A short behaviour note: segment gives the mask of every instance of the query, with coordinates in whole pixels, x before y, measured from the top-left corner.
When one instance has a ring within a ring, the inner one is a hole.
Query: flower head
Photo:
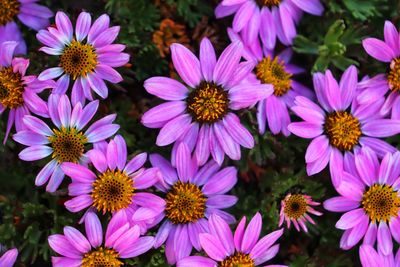
[[[209,218],[209,233],[200,233],[200,243],[208,257],[194,256],[187,257],[177,262],[177,267],[201,266],[208,267],[221,266],[219,267],[242,266],[252,267],[264,265],[265,262],[273,258],[279,251],[279,245],[274,243],[280,238],[283,233],[283,229],[275,231],[260,239],[259,238],[262,226],[262,220],[261,216],[258,212],[252,219],[246,228],[246,218],[243,217],[236,229],[234,236],[229,226],[222,218],[214,214]],[[268,266],[279,266],[284,267],[283,265],[265,265]]]
[[[99,212],[105,213],[108,212],[115,214],[120,213],[126,213],[129,222],[137,224],[141,227],[143,233],[146,229],[146,222],[150,222],[163,211],[165,205],[165,201],[159,197],[150,193],[144,192],[140,190],[148,189],[161,179],[161,175],[157,168],[145,169],[143,166],[147,158],[147,154],[143,153],[136,156],[127,163],[127,147],[124,139],[119,134],[115,138],[108,143],[96,144],[94,149],[90,150],[87,154],[96,171],[94,172],[87,167],[79,164],[66,162],[61,165],[62,169],[67,176],[71,177],[72,183],[68,186],[69,195],[74,197],[65,203],[66,208],[72,212],[78,212],[88,207],[92,207]]]
[[[378,75],[371,80],[366,82],[364,86],[367,87],[363,94],[359,96],[360,100],[366,103],[372,103],[390,91],[384,106],[382,108],[381,113],[387,114],[391,111],[392,119],[400,119],[400,60],[400,49],[399,44],[400,36],[395,26],[390,21],[386,21],[384,28],[384,41],[374,38],[367,38],[363,40],[363,47],[369,55],[378,60],[387,64],[388,70],[385,75]]]
[[[329,162],[333,185],[338,185],[343,167],[349,160],[350,155],[359,147],[371,147],[381,158],[388,152],[394,152],[396,149],[384,141],[377,138],[392,136],[400,132],[400,121],[387,119],[383,119],[379,112],[385,99],[381,98],[372,104],[365,105],[361,105],[356,101],[357,77],[357,70],[353,65],[346,70],[341,79],[340,84],[336,81],[329,70],[324,74],[318,73],[314,75],[314,86],[319,104],[318,105],[306,98],[300,96],[295,98],[295,104],[292,108],[295,114],[305,121],[291,123],[288,127],[289,131],[300,137],[313,139],[306,151],[305,159],[306,159],[308,175],[316,174],[326,167]]]
[[[0,43],[7,41],[16,41],[18,44],[15,49],[18,54],[26,54],[27,50],[26,45],[21,32],[16,22],[18,18],[22,23],[28,27],[38,31],[46,27],[50,24],[49,19],[53,17],[53,13],[50,9],[36,3],[40,0],[32,0],[28,1],[24,0],[2,0],[0,7]]]
[[[85,154],[87,149],[87,145],[102,141],[108,138],[117,132],[119,126],[111,123],[115,120],[116,115],[109,115],[97,121],[85,130],[84,130],[97,111],[98,105],[98,101],[93,101],[84,107],[79,103],[73,106],[66,95],[58,95],[54,94],[49,97],[48,107],[52,125],[48,126],[45,122],[34,116],[26,115],[23,119],[26,129],[19,131],[13,136],[14,140],[29,147],[21,151],[19,155],[20,159],[27,161],[36,161],[47,157],[51,155],[51,160],[39,173],[36,178],[35,185],[40,186],[49,181],[46,190],[53,193],[59,186],[63,180],[64,174],[60,166],[64,162],[82,163],[88,160]]]
[[[317,206],[321,204],[317,202],[314,202],[310,196],[302,194],[288,194],[281,202],[280,218],[279,222],[279,226],[283,226],[282,225],[285,220],[289,229],[292,222],[295,227],[297,231],[300,231],[300,226],[305,232],[309,232],[306,225],[306,222],[311,222],[309,223],[315,224],[314,220],[310,216],[308,213],[310,213],[321,217],[322,213],[315,210],[312,206]]]
[[[396,167],[400,164],[400,151],[393,154],[388,153],[379,164],[377,155],[370,148],[366,147],[358,151],[354,156],[353,162],[347,167],[343,173],[342,181],[335,187],[340,196],[332,198],[324,202],[324,208],[330,211],[339,212],[345,212],[336,225],[336,228],[345,230],[340,243],[341,248],[345,249],[349,249],[355,245],[364,237],[364,244],[374,245],[377,240],[378,249],[382,254],[387,255],[392,252],[393,245],[392,241],[392,237],[398,242],[400,242],[400,218],[399,214],[400,204],[399,181],[400,169]]]
[[[302,15],[303,11],[315,15],[321,15],[323,11],[323,7],[319,0],[310,0],[306,1],[294,0],[246,0],[238,1],[222,0],[215,10],[216,18],[222,18],[234,14],[232,27],[235,32],[241,32],[244,36],[245,42],[249,44],[253,42],[256,38],[260,37],[265,47],[271,50],[275,48],[277,38],[285,45],[291,45],[296,35],[296,25],[299,21]]]
[[[247,61],[252,70],[243,82],[253,84],[269,84],[273,86],[273,93],[265,99],[261,100],[258,105],[257,119],[260,133],[265,133],[266,125],[267,121],[270,131],[274,134],[282,133],[287,137],[290,133],[287,127],[291,121],[288,109],[294,105],[294,100],[296,96],[302,96],[313,99],[314,95],[310,90],[296,81],[294,76],[304,73],[304,69],[290,63],[293,52],[290,48],[284,50],[279,54],[275,56],[273,52],[263,48],[258,39],[244,46],[244,51],[243,56]],[[228,31],[231,41],[240,41],[245,44],[241,35],[233,32],[230,28]]]
[[[176,169],[160,155],[154,154],[149,157],[152,165],[159,168],[163,176],[163,181],[155,185],[166,194],[164,198],[166,203],[165,210],[160,219],[165,219],[160,228],[156,236],[155,248],[160,247],[166,240],[166,254],[169,264],[173,264],[182,258],[190,255],[193,247],[198,251],[201,249],[198,236],[199,233],[208,232],[208,226],[207,221],[211,214],[218,214],[231,223],[234,222],[233,216],[221,210],[233,206],[237,201],[237,197],[230,195],[225,195],[235,184],[237,180],[236,176],[237,172],[234,167],[227,167],[221,170],[219,166],[212,160],[199,169],[198,165],[195,160],[191,156],[189,149],[186,144],[181,143],[177,149],[176,160]]]
[[[125,49],[125,46],[120,44],[112,44],[117,37],[119,32],[119,26],[109,27],[110,18],[106,15],[102,15],[91,25],[92,20],[90,14],[83,12],[79,15],[76,25],[75,33],[71,22],[65,13],[59,11],[56,15],[56,28],[50,27],[46,30],[41,30],[37,35],[38,40],[45,45],[40,50],[50,55],[54,55],[59,57],[59,66],[45,70],[38,77],[39,80],[46,80],[58,78],[56,87],[53,92],[59,94],[65,94],[72,79],[73,83],[71,98],[73,104],[79,102],[84,103],[86,99],[93,100],[91,89],[103,99],[108,96],[108,90],[104,80],[114,83],[122,82],[122,76],[112,68],[122,66],[129,61],[129,55],[121,52]]]
[[[42,82],[38,81],[35,76],[30,76],[26,75],[26,71],[29,65],[29,60],[24,58],[14,57],[15,50],[17,46],[17,42],[10,41],[0,44],[0,115],[8,110],[8,122],[4,142],[6,141],[13,125],[15,125],[16,130],[19,131],[26,129],[22,121],[23,117],[31,113],[44,117],[48,117],[48,111],[46,102],[41,99],[37,94],[41,92],[46,88],[54,86],[52,81]]]
[[[140,228],[136,225],[131,227],[126,221],[125,214],[121,213],[117,216],[115,216],[109,221],[106,232],[104,237],[101,222],[95,213],[90,212],[85,215],[85,223],[86,237],[80,231],[73,227],[68,226],[64,227],[64,235],[58,234],[49,236],[48,241],[51,248],[62,257],[52,257],[52,263],[54,267],[77,266],[87,267],[96,266],[111,266],[115,267],[124,266],[123,259],[136,257],[148,251],[154,245],[154,237],[146,236],[140,238]]]
[[[236,160],[240,159],[240,145],[251,149],[254,145],[254,139],[247,129],[241,125],[240,121],[233,111],[249,107],[273,93],[271,85],[259,84],[252,85],[240,83],[251,71],[246,63],[240,63],[243,48],[241,42],[236,42],[228,46],[217,61],[214,49],[208,39],[202,39],[200,50],[200,61],[184,46],[177,44],[171,46],[172,60],[178,73],[187,86],[173,79],[161,77],[156,77],[146,80],[144,85],[147,91],[169,102],[160,105],[150,110],[143,115],[142,122],[145,126],[152,128],[162,128],[157,138],[157,145],[164,146],[176,142],[175,152],[180,141],[186,143],[190,149],[195,151],[199,165],[203,164],[208,160],[210,153],[218,165],[222,163],[225,154]]]
[[[0,257],[0,266],[5,267],[13,267],[18,255],[18,250],[16,249],[12,249],[7,251]]]

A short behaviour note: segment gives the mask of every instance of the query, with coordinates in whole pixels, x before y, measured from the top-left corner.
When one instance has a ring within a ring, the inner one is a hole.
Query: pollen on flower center
[[[3,0],[1,1],[0,2],[0,26],[6,25],[9,22],[13,21],[14,17],[20,12],[20,5],[19,1],[15,0]]]
[[[389,222],[392,217],[397,217],[398,215],[400,204],[400,197],[398,196],[398,192],[393,189],[393,187],[388,185],[374,184],[365,191],[362,198],[362,206],[367,215],[369,216],[371,221],[384,221]]]
[[[166,216],[172,223],[177,224],[183,224],[197,221],[197,220],[205,217],[206,198],[198,186],[190,183],[176,182],[166,196],[166,208],[165,210]]]
[[[79,41],[73,40],[64,50],[62,55],[60,57],[60,65],[66,73],[70,75],[74,80],[80,77],[85,77],[89,74],[93,72],[98,63],[97,60],[97,55],[93,46],[89,44],[83,44]]]
[[[272,84],[274,88],[274,94],[277,96],[282,96],[286,94],[290,90],[292,82],[291,80],[292,74],[288,73],[285,69],[284,62],[280,60],[277,56],[272,60],[269,56],[262,59],[258,64],[255,69],[256,76],[262,83],[267,84]]]
[[[307,202],[304,196],[300,194],[295,194],[291,195],[288,195],[284,200],[284,214],[289,218],[294,219],[298,219],[302,217],[306,214],[307,210],[308,207]]]
[[[202,123],[212,123],[216,122],[224,117],[228,111],[229,103],[228,94],[222,87],[215,84],[214,83],[202,82],[196,89],[189,94],[187,101],[187,110],[192,116],[195,121]]]
[[[126,173],[118,170],[113,171],[108,169],[107,171],[98,176],[96,180],[92,183],[93,189],[91,195],[93,202],[93,206],[98,210],[104,213],[109,212],[114,212],[126,208],[131,204],[133,195],[135,190],[132,178],[127,175]]]
[[[119,255],[114,249],[110,249],[101,247],[98,247],[97,249],[84,254],[81,264],[81,267],[115,267],[124,266],[123,262],[119,260]]]
[[[7,108],[12,109],[22,106],[24,102],[23,97],[24,87],[21,78],[21,74],[13,72],[12,67],[8,67],[0,69],[0,104]]]
[[[343,151],[348,151],[353,149],[357,145],[362,134],[361,127],[359,120],[352,115],[348,112],[344,111],[336,111],[327,115],[325,119],[324,129],[325,133],[328,137],[331,145]]]
[[[56,159],[59,162],[72,162],[77,163],[83,154],[84,150],[84,146],[87,141],[87,137],[81,132],[74,128],[69,128],[63,127],[59,130],[57,129],[53,130],[53,135],[48,138],[51,144],[53,151],[52,157]]]
[[[255,267],[255,264],[252,258],[247,254],[245,254],[241,252],[235,252],[233,255],[229,256],[223,260],[224,261],[218,263],[218,267]]]
[[[389,86],[389,88],[393,91],[399,92],[400,94],[400,58],[396,58],[391,61],[389,73],[388,72],[387,78]]]

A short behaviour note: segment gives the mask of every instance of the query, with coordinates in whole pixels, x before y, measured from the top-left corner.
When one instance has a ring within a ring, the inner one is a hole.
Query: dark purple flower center
[[[3,106],[7,108],[12,109],[22,106],[24,102],[23,96],[24,88],[21,78],[21,74],[13,72],[12,66],[7,68],[0,69],[0,102]]]
[[[166,216],[172,223],[177,224],[183,224],[188,223],[195,222],[199,219],[204,218],[205,215],[206,203],[207,198],[204,195],[201,190],[197,185],[189,183],[177,182],[166,195],[166,207],[165,212]]]
[[[222,87],[215,84],[214,83],[202,82],[197,88],[190,93],[187,99],[187,109],[189,114],[191,114],[194,120],[200,123],[213,123],[218,121],[222,119],[228,112],[229,104],[228,94]]]
[[[15,0],[1,0],[0,3],[0,26],[6,25],[8,23],[12,21],[13,21],[14,17],[20,12],[20,5],[19,1]]]

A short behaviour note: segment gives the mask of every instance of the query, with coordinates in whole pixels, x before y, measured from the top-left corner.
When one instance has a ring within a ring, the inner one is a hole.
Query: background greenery
[[[143,87],[143,80],[155,75],[174,76],[167,45],[175,40],[182,42],[194,51],[198,51],[199,43],[203,36],[208,36],[220,52],[228,43],[226,29],[231,23],[231,18],[216,20],[212,14],[218,0],[93,0],[89,1],[73,0],[43,1],[52,11],[63,10],[74,20],[82,9],[96,17],[105,12],[111,15],[114,25],[121,25],[120,42],[126,44],[132,62],[119,70],[124,74],[125,82],[110,86],[110,97],[101,104],[99,117],[111,113],[118,113],[117,123],[121,125],[121,134],[126,138],[131,155],[144,151],[161,153],[168,156],[171,148],[159,148],[154,145],[157,131],[147,129],[140,124],[140,118],[144,111],[160,102],[146,93]],[[268,133],[262,136],[258,135],[254,110],[243,111],[243,121],[253,134],[258,143],[252,151],[243,150],[242,160],[235,162],[229,161],[225,163],[239,167],[240,179],[233,192],[241,201],[230,210],[239,220],[244,215],[249,217],[259,210],[263,216],[263,232],[266,233],[277,228],[279,204],[287,192],[301,191],[310,195],[319,202],[335,195],[327,171],[312,177],[306,177],[304,166],[304,154],[308,142],[294,137],[274,136]],[[302,78],[302,82],[311,87],[311,73],[329,68],[338,76],[350,64],[358,65],[361,75],[371,75],[385,71],[385,66],[367,56],[360,44],[364,36],[382,37],[384,21],[389,19],[399,26],[400,0],[322,0],[326,8],[323,18],[305,15],[298,28],[299,35],[295,42],[295,62],[309,71]],[[80,226],[76,223],[81,214],[69,214],[62,204],[68,199],[65,185],[54,194],[46,193],[44,189],[34,187],[34,179],[44,162],[29,163],[20,161],[17,156],[21,148],[10,139],[5,146],[0,146],[0,243],[8,247],[17,247],[20,251],[18,266],[50,266],[50,252],[47,242],[47,235],[61,232],[64,225]],[[340,215],[325,212],[322,217],[316,218],[317,226],[310,228],[310,234],[298,233],[292,229],[286,232],[280,241],[281,249],[275,262],[296,266],[360,266],[357,247],[348,252],[338,249],[341,232],[333,227]],[[40,44],[35,40],[35,32],[23,29],[29,48],[31,61],[30,74],[37,74],[45,67],[54,66],[55,59],[37,52]],[[129,262],[127,266],[167,266],[162,250],[153,251]],[[5,129],[6,115],[0,119],[1,129]],[[398,138],[392,138],[392,143],[397,146]]]

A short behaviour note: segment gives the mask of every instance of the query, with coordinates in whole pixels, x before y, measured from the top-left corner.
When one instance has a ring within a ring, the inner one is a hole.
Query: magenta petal
[[[323,129],[322,125],[306,122],[296,122],[289,124],[288,128],[290,132],[300,137],[307,138],[314,138],[322,134],[323,133]]]
[[[154,241],[154,237],[148,236],[144,236],[146,237],[141,237],[129,247],[121,251],[120,254],[121,258],[131,258],[136,257],[147,252],[148,251],[153,247]]]
[[[90,212],[86,214],[85,219],[85,224],[86,234],[88,238],[89,241],[93,247],[97,247],[101,245],[103,240],[103,233],[101,223],[99,219],[95,213],[91,212]]]
[[[350,200],[350,199],[344,197],[338,196],[340,197],[334,197],[325,201],[323,204],[324,208],[327,210],[335,212],[346,212],[355,209],[357,209],[360,205],[359,201]]]
[[[192,120],[191,116],[187,114],[183,114],[168,122],[161,130],[157,138],[156,144],[159,146],[165,146],[170,144],[177,140],[186,130],[190,125],[191,120]]]
[[[64,173],[70,177],[74,181],[78,182],[89,183],[93,182],[96,178],[96,175],[90,170],[86,167],[75,163],[64,162],[61,166],[62,169]]]
[[[0,257],[0,266],[5,267],[13,267],[14,264],[17,258],[18,254],[18,250],[16,249],[11,249],[7,251]]]
[[[244,234],[246,223],[246,217],[244,216],[239,223],[235,231],[234,236],[234,241],[235,247],[237,251],[240,251],[242,246],[242,242]]]
[[[201,73],[200,64],[199,60],[196,57],[189,49],[180,44],[172,44],[170,48],[171,50],[172,59],[174,66],[182,80],[191,87],[194,88],[200,83],[202,77]]]
[[[391,252],[392,254],[393,247],[392,238],[388,225],[384,222],[380,222],[378,228],[377,238],[378,244],[378,250],[384,254],[385,255],[389,255]]]
[[[240,146],[236,143],[228,133],[225,128],[221,123],[215,123],[213,128],[217,139],[220,145],[224,151],[231,159],[235,160],[239,160],[241,156]]]
[[[176,266],[179,267],[191,267],[195,266],[210,267],[214,267],[216,266],[216,262],[211,259],[205,257],[199,256],[191,256],[184,258],[177,262]]]
[[[319,16],[322,15],[324,9],[322,3],[321,5],[320,0],[309,0],[305,1],[297,0],[291,0],[297,7],[308,13]]]
[[[243,235],[243,238],[241,246],[241,251],[244,253],[250,253],[250,252],[253,248],[257,242],[261,231],[262,223],[262,218],[260,213],[256,213],[256,214],[249,223]]]
[[[147,111],[142,117],[142,122],[146,127],[153,128],[160,128],[154,126],[159,126],[159,124],[163,126],[169,121],[184,113],[187,107],[186,102],[182,101],[171,101],[169,102],[163,103]]]
[[[236,168],[232,167],[226,167],[212,176],[209,181],[205,184],[202,190],[205,195],[208,195],[223,194],[227,192],[236,184],[237,180],[237,172]]]
[[[93,204],[93,200],[90,195],[84,194],[86,195],[80,195],[75,197],[70,200],[66,201],[64,204],[67,209],[71,212],[78,212],[92,205]]]
[[[362,245],[360,248],[359,252],[360,256],[360,259],[363,267],[371,267],[382,266],[380,259],[380,257],[372,246],[366,245]]]
[[[231,230],[229,226],[222,218],[218,216],[213,214],[209,219],[210,230],[210,234],[218,238],[223,246],[226,252],[230,255],[232,255],[235,251],[233,236]]]
[[[389,62],[396,57],[396,55],[392,48],[389,46],[384,42],[375,38],[368,38],[363,40],[362,44],[367,53],[371,56],[378,60],[385,62]]]
[[[86,238],[81,232],[74,228],[69,226],[65,226],[67,227],[64,227],[64,234],[65,236],[68,240],[79,252],[84,253],[88,252],[91,248],[90,244]]]
[[[336,224],[336,228],[340,229],[345,230],[352,228],[358,224],[361,220],[367,216],[362,208],[360,208],[347,212],[343,215],[342,216]]]
[[[366,135],[373,137],[387,137],[400,133],[400,120],[380,119],[376,119],[378,120],[373,120],[366,123],[362,126],[362,132]]]
[[[218,84],[225,85],[232,77],[239,64],[242,54],[243,45],[239,41],[231,44],[223,51],[218,60],[215,67],[213,75],[213,80]]]
[[[56,234],[57,235],[52,235],[48,237],[48,242],[50,247],[56,252],[61,255],[66,257],[75,259],[79,259],[82,257],[81,253],[72,246],[66,237],[62,235]]]
[[[229,255],[225,250],[219,239],[216,237],[210,234],[206,233],[203,233],[199,235],[200,243],[202,247],[209,257],[217,261],[221,261],[225,259],[225,257],[229,256]]]
[[[81,12],[79,16],[78,17],[76,24],[76,37],[79,42],[83,40],[88,35],[91,25],[91,17],[89,13],[85,12]]]
[[[42,159],[52,154],[53,150],[50,147],[42,145],[35,145],[37,146],[33,146],[26,148],[19,153],[19,158],[25,161],[34,161]]]
[[[397,57],[398,56],[400,55],[399,45],[399,34],[396,28],[393,24],[393,23],[389,21],[385,21],[384,30],[384,35],[385,43],[387,43],[393,50],[393,51]]]
[[[200,46],[200,59],[201,69],[203,76],[205,80],[211,82],[213,77],[213,74],[216,63],[216,56],[215,51],[212,45],[212,44],[208,38],[204,38],[201,43]]]

